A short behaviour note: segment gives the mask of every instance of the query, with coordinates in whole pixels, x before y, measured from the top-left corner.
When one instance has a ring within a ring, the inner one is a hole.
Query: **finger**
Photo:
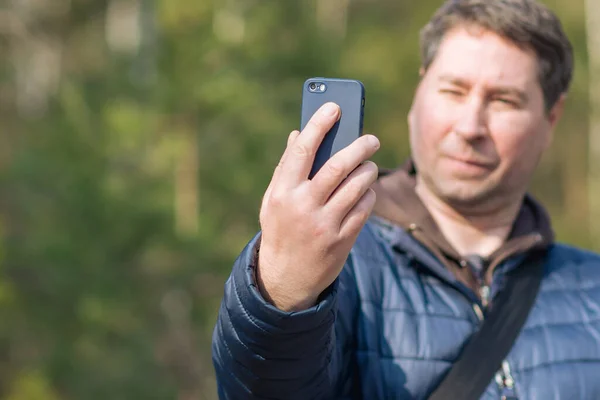
[[[288,137],[287,145],[286,148],[291,146],[300,133],[298,130],[293,130]]]
[[[279,177],[282,183],[289,187],[293,187],[306,180],[307,180],[318,148],[327,133],[339,118],[340,110],[336,104],[331,102],[325,104],[315,113],[297,138],[287,151],[285,162],[281,169]]]
[[[351,238],[355,239],[369,218],[375,204],[376,199],[376,195],[373,189],[369,188],[341,222],[339,235],[344,238]]]
[[[342,220],[357,203],[377,179],[378,175],[378,166],[369,160],[354,170],[338,187],[327,202],[325,208],[328,213],[341,216],[339,222],[341,225]]]
[[[374,135],[365,135],[360,137],[347,147],[339,151],[328,160],[313,178],[311,183],[313,194],[318,201],[325,203],[340,184],[355,169],[362,163],[371,157],[379,148],[379,141]]]
[[[263,197],[263,202],[264,204],[264,199],[268,199],[272,190],[273,185],[274,185],[278,178],[279,172],[284,162],[289,149],[295,140],[296,140],[300,133],[298,130],[293,130],[288,136],[286,148],[279,161],[275,169],[271,180],[267,188]]]
[[[274,172],[273,181],[275,181],[288,155],[289,155],[290,149],[293,144],[300,134],[301,133],[297,130],[293,130],[289,135],[287,141],[286,149],[284,151]]]

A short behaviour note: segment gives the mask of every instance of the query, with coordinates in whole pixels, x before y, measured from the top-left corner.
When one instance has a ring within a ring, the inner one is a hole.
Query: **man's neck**
[[[440,199],[426,187],[424,183],[417,180],[416,192],[425,206],[448,241],[456,250],[461,255],[475,254],[486,257],[502,246],[510,233],[515,219],[520,209],[521,202],[516,200],[500,206],[494,207],[484,213],[479,210],[458,210]]]

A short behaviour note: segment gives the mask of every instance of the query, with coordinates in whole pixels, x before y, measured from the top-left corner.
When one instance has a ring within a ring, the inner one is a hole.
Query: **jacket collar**
[[[450,262],[464,266],[466,262],[464,257],[457,252],[443,235],[429,212],[416,193],[415,189],[417,172],[413,160],[409,159],[397,170],[381,170],[379,178],[373,187],[378,196],[373,213],[377,216],[393,223],[401,228],[415,239],[438,260],[437,264],[445,265],[448,271]],[[555,238],[548,212],[528,193],[523,200],[522,206],[515,220],[509,237],[505,243],[488,258],[485,274],[490,281],[495,267],[505,260],[518,254],[523,254],[535,248],[545,248],[552,244]],[[405,245],[404,239],[398,238],[400,246]],[[447,273],[437,272],[448,277]]]

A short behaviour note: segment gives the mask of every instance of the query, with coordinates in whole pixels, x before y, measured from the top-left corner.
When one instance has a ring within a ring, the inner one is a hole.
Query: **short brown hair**
[[[567,92],[572,79],[574,62],[572,46],[562,27],[560,20],[550,9],[535,0],[447,0],[436,12],[426,26],[421,30],[420,41],[422,66],[426,71],[433,61],[447,31],[459,26],[477,26],[493,32],[510,40],[520,47],[533,50],[537,56],[539,67],[539,81],[544,95],[546,110],[550,109],[563,93]]]

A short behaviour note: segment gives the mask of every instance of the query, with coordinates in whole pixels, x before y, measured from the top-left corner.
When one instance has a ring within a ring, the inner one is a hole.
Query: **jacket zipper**
[[[507,360],[504,360],[501,367],[495,376],[495,380],[501,392],[501,400],[518,400],[514,384],[514,380],[511,373],[509,364]],[[483,306],[486,307],[489,301],[490,290],[488,285],[482,285],[480,289],[481,301]],[[473,303],[473,309],[479,321],[483,323],[484,317],[484,311],[478,303]]]
[[[483,285],[480,285],[479,293],[483,307],[487,307],[489,302],[490,291],[490,287],[485,284],[481,284]]]
[[[496,374],[496,382],[499,386],[501,390],[501,400],[518,400],[515,389],[514,384],[514,380],[510,371],[510,367],[508,361],[504,360],[502,364],[501,370]]]
[[[495,379],[501,391],[501,400],[518,400],[514,384],[514,380],[510,371],[510,367],[507,360],[503,360],[502,367],[496,374]],[[527,241],[523,242],[515,243],[500,256],[496,257],[496,262],[489,266],[493,271],[498,264],[513,254],[515,254],[520,250],[531,249],[543,242],[543,237],[540,233],[536,233],[529,236]],[[421,242],[435,256],[442,262],[444,255],[439,252],[424,235],[416,235],[418,226],[414,223],[409,226],[409,231],[416,240]],[[487,308],[491,291],[489,285],[486,284],[485,280],[480,277],[480,285],[479,294],[481,305]],[[483,308],[476,301],[473,305],[473,309],[477,317],[480,322],[484,320]],[[468,299],[472,301],[464,291],[446,280],[433,271],[440,279],[456,289]]]

